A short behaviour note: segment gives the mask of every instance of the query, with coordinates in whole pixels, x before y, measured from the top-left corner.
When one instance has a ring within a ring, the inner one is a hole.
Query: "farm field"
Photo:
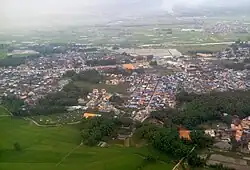
[[[2,106],[0,104],[0,118],[2,115],[2,117],[6,116],[10,116],[10,115],[6,109]]]
[[[0,60],[6,58],[7,57],[7,53],[5,51],[1,50],[0,51]]]
[[[89,169],[100,170],[115,170],[136,169],[143,164],[144,159],[143,155],[147,156],[150,151],[146,148],[126,148],[116,145],[105,148],[94,147],[92,148],[80,145],[81,141],[80,133],[75,126],[46,127],[37,127],[32,123],[18,118],[4,117],[0,117],[1,140],[0,141],[0,170],[7,170],[69,170]],[[141,169],[148,170],[155,169],[162,170],[160,169],[169,170],[174,166],[172,164],[160,161],[154,164],[147,165]],[[13,146],[17,141],[20,145],[21,151],[15,150]]]

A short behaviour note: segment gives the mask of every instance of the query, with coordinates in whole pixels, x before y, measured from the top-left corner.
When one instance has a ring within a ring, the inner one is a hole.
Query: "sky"
[[[3,12],[3,16],[7,18],[15,18],[26,17],[43,15],[60,14],[71,14],[82,13],[84,9],[85,10],[89,10],[92,7],[97,7],[97,5],[100,10],[100,6],[104,6],[110,4],[129,2],[135,2],[139,0],[1,0],[1,11]],[[167,10],[171,9],[174,4],[178,3],[193,4],[199,3],[205,0],[160,0],[162,4],[162,8],[167,9]],[[149,0],[152,1],[157,1],[155,0]]]
[[[0,11],[3,16],[9,18],[15,18],[35,16],[43,15],[60,14],[72,14],[83,13],[88,10],[92,9],[100,10],[102,10],[102,5],[105,7],[119,4],[123,4],[134,3],[139,1],[142,4],[147,1],[155,2],[155,3],[160,4],[160,8],[167,10],[171,10],[174,5],[194,6],[202,4],[210,5],[223,3],[221,4],[227,5],[233,2],[238,3],[242,1],[246,2],[250,0],[236,0],[238,1],[232,0],[0,0],[1,2]]]
[[[112,17],[119,13],[130,13],[133,15],[137,13],[150,11],[151,9],[158,10],[172,11],[173,6],[177,5],[188,6],[195,6],[203,4],[210,5],[218,4],[222,3],[225,5],[234,2],[238,3],[240,1],[244,1],[246,2],[250,0],[247,0],[188,0],[1,0],[0,13],[0,22],[6,25],[11,24],[27,24],[47,22],[58,19],[65,20],[70,20],[73,16],[88,17],[89,21],[95,19],[94,17],[99,16],[100,18],[108,17],[103,13],[108,13]],[[138,5],[131,5],[133,4],[140,4]]]

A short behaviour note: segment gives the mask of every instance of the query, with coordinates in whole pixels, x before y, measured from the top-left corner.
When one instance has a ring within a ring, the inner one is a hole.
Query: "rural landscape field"
[[[244,0],[132,0],[2,0],[0,7],[0,97],[0,170],[250,170],[250,9],[250,0]]]
[[[9,114],[1,109],[0,120],[0,128],[5,130],[1,132],[0,149],[0,170],[17,170],[15,169],[23,170],[69,170],[88,169],[109,170],[138,169],[143,163],[144,157],[151,151],[146,148],[125,148],[121,145],[114,145],[108,148],[93,147],[89,147],[81,145],[81,139],[79,130],[74,126],[44,127],[38,127],[32,123],[18,118],[13,118],[9,116],[4,117]],[[155,164],[146,166],[142,170],[165,169],[172,169],[173,164],[162,161]],[[15,150],[13,146],[17,141],[20,145],[20,151]]]

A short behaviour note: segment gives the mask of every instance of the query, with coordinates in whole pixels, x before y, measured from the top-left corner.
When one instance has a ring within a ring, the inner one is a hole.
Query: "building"
[[[85,118],[97,117],[101,117],[102,116],[98,114],[88,113],[84,113],[83,116]]]
[[[183,139],[190,140],[191,140],[190,133],[191,133],[190,130],[185,129],[181,128],[180,127],[179,133],[179,137]]]

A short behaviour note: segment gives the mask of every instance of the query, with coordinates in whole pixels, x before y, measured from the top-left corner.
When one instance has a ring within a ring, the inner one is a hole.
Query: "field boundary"
[[[40,124],[36,121],[32,119],[27,117],[23,117],[24,120],[31,121],[37,126],[40,127],[57,127],[62,125],[64,124],[60,124],[48,125],[44,125]],[[81,121],[77,121],[77,122],[66,123],[65,125],[73,125],[81,123]]]
[[[77,149],[81,146],[83,145],[82,141],[79,145],[74,148],[69,152],[68,153],[68,154],[63,157],[56,165],[56,167],[60,165],[62,163],[63,163],[64,160],[68,157]]]
[[[0,108],[2,108],[10,115],[8,116],[13,116],[13,114],[5,107],[1,105],[0,104]]]

